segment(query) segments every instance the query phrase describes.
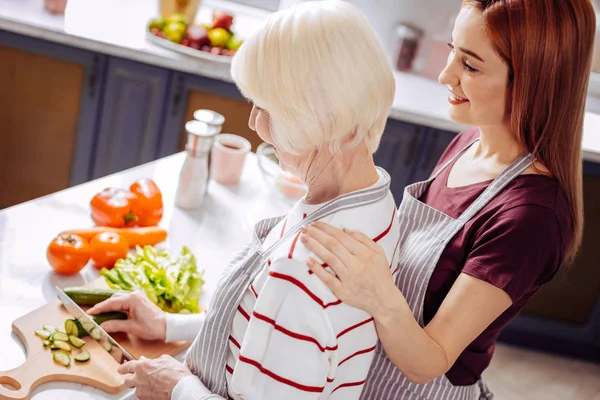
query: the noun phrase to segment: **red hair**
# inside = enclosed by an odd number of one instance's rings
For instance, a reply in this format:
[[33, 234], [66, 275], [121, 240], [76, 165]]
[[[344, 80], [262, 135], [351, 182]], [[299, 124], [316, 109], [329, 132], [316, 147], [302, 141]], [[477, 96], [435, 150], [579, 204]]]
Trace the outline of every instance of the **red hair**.
[[511, 129], [533, 157], [550, 170], [562, 187], [570, 204], [573, 223], [573, 234], [565, 255], [566, 263], [572, 261], [580, 246], [583, 233], [582, 149], [583, 122], [596, 26], [594, 10], [590, 0], [463, 0], [463, 6], [474, 7], [483, 13], [486, 30], [495, 47], [497, 53], [509, 67], [507, 107]]

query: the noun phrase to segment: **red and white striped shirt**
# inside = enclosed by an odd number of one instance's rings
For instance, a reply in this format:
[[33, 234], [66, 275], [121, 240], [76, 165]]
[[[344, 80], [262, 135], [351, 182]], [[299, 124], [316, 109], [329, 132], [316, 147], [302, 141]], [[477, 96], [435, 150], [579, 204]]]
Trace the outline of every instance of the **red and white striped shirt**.
[[[365, 312], [341, 302], [306, 266], [305, 259], [310, 256], [319, 259], [303, 246], [297, 234], [280, 245], [245, 292], [232, 323], [225, 368], [230, 398], [250, 400], [279, 399], [358, 399], [372, 360], [377, 340], [373, 318]], [[361, 232], [374, 239], [384, 250], [393, 271], [397, 273], [399, 230], [395, 201], [389, 192], [387, 197], [376, 203], [341, 211], [320, 220], [334, 226]], [[286, 217], [269, 233], [262, 246], [264, 250], [280, 239], [285, 232], [323, 205], [309, 205], [299, 202]], [[196, 376], [179, 382], [173, 393], [173, 399], [187, 399], [192, 392], [206, 394], [205, 399], [221, 398], [193, 388], [202, 384]]]
[[[367, 375], [377, 341], [373, 318], [365, 312], [342, 303], [306, 266], [305, 259], [311, 255], [296, 235], [286, 243], [282, 243], [245, 293], [233, 321], [229, 342], [226, 368], [229, 394], [234, 399], [347, 399], [358, 398]], [[332, 225], [362, 232], [375, 239], [385, 249], [390, 265], [395, 265], [399, 232], [394, 200], [391, 194], [385, 199], [377, 203], [349, 210], [341, 211], [322, 220]], [[298, 203], [286, 218], [270, 232], [263, 245], [263, 249], [268, 248], [282, 236], [284, 232], [319, 207]]]

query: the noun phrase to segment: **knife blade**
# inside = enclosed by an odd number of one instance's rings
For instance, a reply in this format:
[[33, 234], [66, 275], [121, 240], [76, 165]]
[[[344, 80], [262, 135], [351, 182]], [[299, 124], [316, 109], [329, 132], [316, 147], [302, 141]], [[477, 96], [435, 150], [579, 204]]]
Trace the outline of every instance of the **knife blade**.
[[74, 318], [78, 320], [84, 330], [95, 340], [120, 364], [129, 361], [135, 360], [135, 357], [133, 356], [121, 346], [101, 327], [67, 295], [59, 287], [55, 286], [59, 300], [60, 300], [66, 309]]

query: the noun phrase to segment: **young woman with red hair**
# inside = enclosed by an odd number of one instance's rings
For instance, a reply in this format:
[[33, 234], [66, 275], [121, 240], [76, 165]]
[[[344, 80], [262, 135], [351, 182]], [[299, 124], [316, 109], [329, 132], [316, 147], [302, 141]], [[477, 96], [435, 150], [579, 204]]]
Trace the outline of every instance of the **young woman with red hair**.
[[[560, 268], [571, 262], [581, 243], [583, 224], [581, 144], [585, 104], [596, 24], [591, 0], [464, 0], [449, 45], [453, 49], [439, 81], [448, 87], [452, 120], [477, 127], [458, 135], [443, 154], [430, 179], [406, 187], [400, 210], [399, 265], [388, 265], [382, 249], [366, 236], [318, 223], [305, 228], [301, 240], [316, 256], [306, 262], [341, 301], [371, 313], [380, 339], [361, 399], [486, 399], [492, 396], [480, 377], [492, 358], [495, 341], [504, 327], [515, 317], [539, 288], [552, 279]], [[392, 280], [396, 268], [400, 273]]]

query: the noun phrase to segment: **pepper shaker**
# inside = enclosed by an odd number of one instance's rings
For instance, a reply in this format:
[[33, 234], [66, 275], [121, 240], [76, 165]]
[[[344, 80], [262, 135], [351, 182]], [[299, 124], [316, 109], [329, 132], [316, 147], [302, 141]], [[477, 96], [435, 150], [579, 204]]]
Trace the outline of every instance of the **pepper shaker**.
[[196, 209], [202, 206], [206, 194], [209, 178], [209, 155], [213, 145], [216, 135], [221, 131], [216, 127], [197, 120], [193, 120], [186, 123], [185, 128], [188, 135], [188, 139], [186, 147], [186, 157], [179, 175], [179, 182], [176, 194], [175, 203], [179, 208], [186, 209]]

